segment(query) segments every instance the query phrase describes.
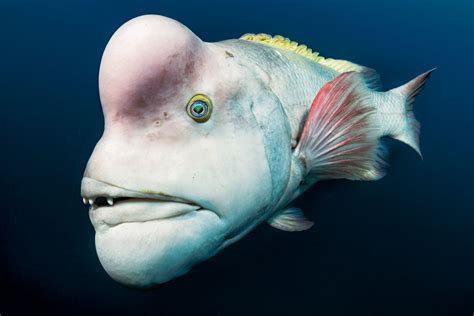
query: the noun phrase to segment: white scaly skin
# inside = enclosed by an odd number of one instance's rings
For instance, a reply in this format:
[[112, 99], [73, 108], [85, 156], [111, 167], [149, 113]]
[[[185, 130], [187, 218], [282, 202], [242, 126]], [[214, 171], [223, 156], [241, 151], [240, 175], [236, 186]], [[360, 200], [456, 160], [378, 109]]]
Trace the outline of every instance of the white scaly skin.
[[[105, 122], [104, 134], [96, 146], [85, 171], [81, 192], [86, 202], [101, 196], [106, 197], [110, 207], [91, 207], [90, 216], [96, 230], [96, 246], [100, 261], [111, 277], [124, 284], [140, 287], [148, 287], [165, 282], [185, 273], [194, 265], [210, 257], [240, 238], [308, 188], [315, 178], [300, 186], [305, 174], [293, 151], [313, 98], [324, 84], [338, 75], [335, 71], [290, 52], [241, 40], [232, 40], [216, 43], [205, 43], [180, 23], [164, 17], [149, 15], [136, 18], [123, 25], [113, 36], [105, 49], [100, 68], [99, 87]], [[188, 100], [198, 92], [209, 96], [215, 106], [211, 117], [206, 123], [197, 123], [188, 116], [185, 109]], [[160, 202], [141, 201], [114, 203], [114, 199], [121, 196], [165, 199]]]
[[[291, 128], [291, 142], [285, 146], [295, 147], [304, 124], [307, 113], [316, 94], [327, 82], [335, 78], [339, 73], [331, 69], [292, 52], [267, 45], [243, 40], [227, 40], [216, 44], [233, 53], [240, 62], [255, 70], [255, 76], [261, 73], [260, 77], [266, 88], [274, 93], [280, 101]], [[317, 179], [305, 179], [306, 175], [299, 159], [292, 152], [290, 175], [284, 194], [280, 198], [271, 213], [279, 210], [287, 205], [315, 183]]]
[[[337, 77], [340, 73], [332, 69], [287, 50], [260, 43], [241, 40], [227, 40], [216, 44], [227, 49], [233, 53], [252, 69], [256, 69], [256, 74], [263, 72], [262, 80], [266, 88], [275, 94], [281, 103], [291, 127], [291, 140], [292, 148], [296, 146], [297, 142], [313, 100], [320, 89], [328, 82]], [[385, 92], [376, 91], [367, 86], [364, 91], [369, 97], [372, 105], [377, 111], [375, 126], [379, 127], [378, 136], [380, 137], [401, 134], [403, 125], [407, 128], [406, 123], [405, 97], [396, 89]], [[307, 177], [306, 172], [296, 152], [293, 152], [291, 159], [291, 168], [289, 180], [285, 192], [272, 210], [275, 212], [285, 207], [319, 180], [314, 177]]]

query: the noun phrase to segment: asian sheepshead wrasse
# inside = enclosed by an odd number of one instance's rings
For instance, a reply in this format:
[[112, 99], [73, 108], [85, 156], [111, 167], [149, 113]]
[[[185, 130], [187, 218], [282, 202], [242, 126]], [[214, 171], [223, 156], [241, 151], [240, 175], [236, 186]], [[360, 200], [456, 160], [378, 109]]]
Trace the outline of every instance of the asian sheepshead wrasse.
[[386, 136], [402, 141], [419, 153], [419, 124], [413, 115], [413, 101], [432, 71], [426, 72], [398, 88], [383, 92], [378, 90], [378, 77], [375, 71], [348, 61], [324, 58], [306, 47], [279, 36], [255, 35], [214, 43], [204, 42], [183, 25], [167, 17], [148, 15], [133, 19], [118, 29], [107, 45], [100, 65], [99, 88], [105, 123], [105, 130], [87, 165], [82, 183], [81, 192], [85, 203], [90, 205], [90, 217], [96, 231], [96, 246], [100, 262], [113, 279], [131, 286], [148, 287], [165, 282], [186, 273], [190, 268], [237, 241], [263, 221], [285, 231], [304, 231], [314, 224], [290, 203], [317, 181], [328, 179], [377, 180], [384, 176], [384, 151], [379, 138]]

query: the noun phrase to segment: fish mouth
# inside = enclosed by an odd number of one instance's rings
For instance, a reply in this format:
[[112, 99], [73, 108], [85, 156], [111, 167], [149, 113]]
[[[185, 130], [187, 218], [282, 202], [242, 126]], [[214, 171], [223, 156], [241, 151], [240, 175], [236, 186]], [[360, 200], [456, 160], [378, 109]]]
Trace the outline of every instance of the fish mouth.
[[134, 223], [174, 219], [186, 216], [191, 216], [190, 213], [197, 212], [204, 209], [198, 204], [186, 199], [166, 194], [162, 192], [151, 192], [126, 189], [116, 185], [86, 177], [83, 177], [81, 185], [81, 194], [84, 204], [89, 206], [89, 213], [91, 220], [95, 227], [105, 225], [111, 227], [126, 223]]

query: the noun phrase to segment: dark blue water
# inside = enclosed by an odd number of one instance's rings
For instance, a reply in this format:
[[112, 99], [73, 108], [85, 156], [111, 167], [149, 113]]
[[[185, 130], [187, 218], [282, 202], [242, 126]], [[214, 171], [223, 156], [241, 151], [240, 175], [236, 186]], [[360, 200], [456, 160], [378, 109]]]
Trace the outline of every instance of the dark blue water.
[[[3, 0], [0, 4], [0, 90], [2, 145], [1, 156], [1, 211], [0, 232], [1, 278], [0, 315], [75, 313], [83, 315], [102, 313], [172, 315], [218, 314], [349, 315], [470, 315], [474, 312], [474, 263], [473, 114], [474, 2], [468, 0], [438, 1], [393, 0], [333, 1], [269, 1], [256, 4], [251, 1], [100, 1], [23, 1]], [[263, 225], [242, 240], [186, 275], [155, 290], [144, 292], [125, 288], [108, 277], [98, 262], [94, 246], [94, 231], [79, 195], [80, 180], [87, 160], [102, 131], [103, 123], [97, 88], [97, 74], [102, 51], [115, 29], [130, 18], [147, 13], [163, 14], [182, 22], [203, 39], [213, 41], [237, 37], [246, 32], [281, 34], [303, 43], [329, 57], [346, 59], [378, 69], [386, 88], [394, 87], [433, 67], [439, 67], [416, 102], [415, 111], [422, 124], [423, 161], [408, 147], [392, 141], [388, 176], [377, 182], [332, 181], [318, 184], [296, 202], [316, 224], [311, 231], [289, 234]]]

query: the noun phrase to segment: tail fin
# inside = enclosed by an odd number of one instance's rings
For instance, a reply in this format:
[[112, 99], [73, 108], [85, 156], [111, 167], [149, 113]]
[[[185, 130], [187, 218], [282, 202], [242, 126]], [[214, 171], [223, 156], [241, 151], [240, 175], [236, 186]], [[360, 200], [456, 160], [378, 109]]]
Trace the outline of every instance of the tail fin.
[[421, 91], [424, 85], [431, 74], [436, 68], [434, 68], [422, 74], [405, 84], [397, 88], [390, 90], [390, 92], [403, 96], [404, 108], [406, 116], [402, 123], [404, 126], [395, 134], [389, 135], [392, 137], [410, 146], [422, 157], [419, 145], [419, 139], [420, 123], [416, 119], [413, 112], [413, 105], [416, 97]]

